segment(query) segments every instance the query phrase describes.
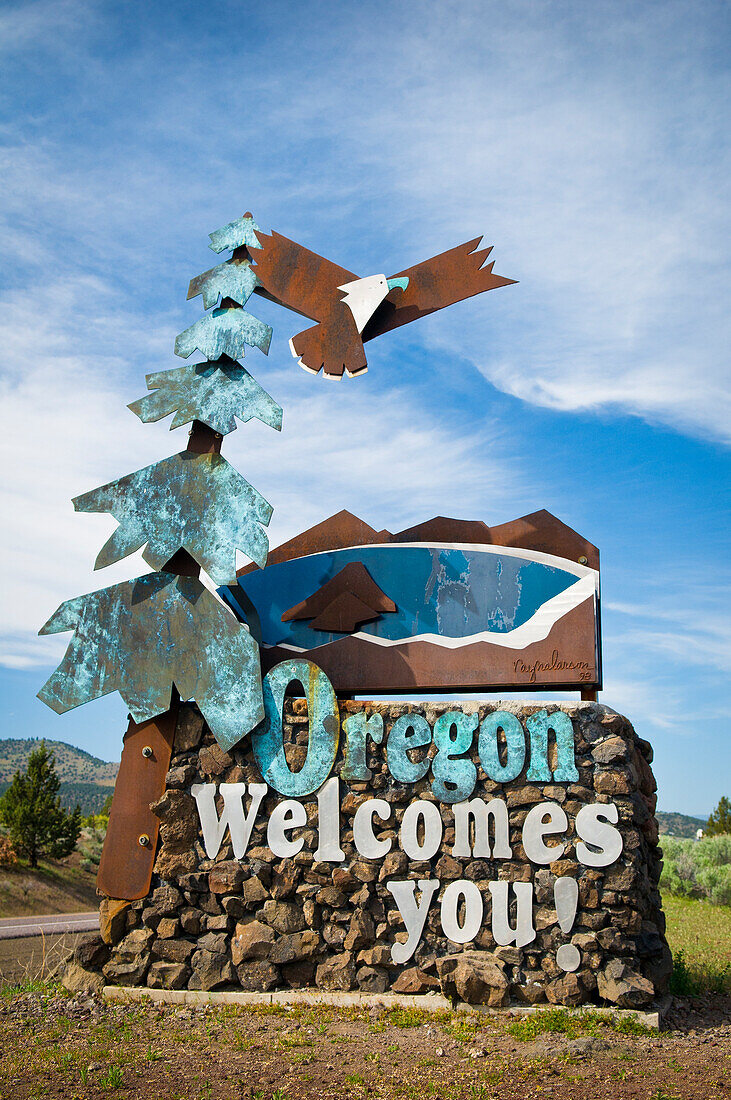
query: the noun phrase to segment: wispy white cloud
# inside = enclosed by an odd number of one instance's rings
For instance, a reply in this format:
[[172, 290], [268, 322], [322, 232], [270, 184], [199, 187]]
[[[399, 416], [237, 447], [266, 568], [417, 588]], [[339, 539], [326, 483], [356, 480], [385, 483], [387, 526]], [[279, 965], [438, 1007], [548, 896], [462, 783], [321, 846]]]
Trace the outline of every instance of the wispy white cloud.
[[[728, 262], [728, 144], [719, 136], [725, 77], [711, 68], [699, 72], [686, 38], [682, 49], [672, 42], [681, 21], [656, 7], [640, 6], [633, 25], [620, 18], [609, 29], [600, 8], [597, 25], [613, 31], [613, 41], [603, 50], [584, 22], [560, 17], [519, 26], [488, 8], [481, 26], [474, 6], [454, 29], [450, 13], [430, 21], [418, 35], [420, 49], [411, 50], [398, 77], [392, 112], [382, 102], [365, 125], [390, 132], [387, 179], [402, 190], [414, 209], [414, 233], [423, 232], [417, 221], [430, 218], [456, 234], [474, 224], [498, 242], [498, 268], [521, 282], [470, 311], [469, 333], [455, 312], [432, 323], [428, 333], [443, 346], [460, 346], [489, 381], [522, 400], [554, 409], [628, 412], [698, 434], [730, 440], [728, 324], [719, 291]], [[701, 29], [685, 27], [698, 52], [705, 46]], [[665, 65], [684, 95], [671, 97]], [[429, 79], [435, 59], [438, 34], [440, 80]], [[538, 63], [525, 65], [525, 49], [534, 50]], [[482, 48], [467, 49], [466, 35], [471, 33]]]
[[635, 666], [634, 675], [630, 668], [615, 670], [606, 680], [600, 701], [627, 717], [633, 724], [639, 735], [653, 740], [658, 731], [680, 733], [688, 729], [683, 706], [684, 699], [682, 691], [664, 686], [662, 693], [658, 691], [657, 679], [639, 677]]
[[25, 668], [30, 663], [47, 663], [51, 652], [58, 654], [64, 647], [58, 640], [32, 640], [37, 630], [63, 599], [111, 583], [125, 576], [125, 567], [112, 567], [101, 580], [91, 573], [97, 550], [116, 524], [106, 516], [76, 516], [69, 498], [153, 459], [154, 442], [125, 410], [118, 386], [111, 382], [118, 363], [100, 358], [88, 364], [77, 356], [45, 354], [18, 360], [18, 375], [6, 375], [0, 382], [0, 398], [6, 420], [0, 444], [0, 460], [8, 474], [0, 489], [0, 507], [5, 518], [5, 531], [0, 554], [0, 568], [3, 578], [2, 643], [6, 665]]
[[68, 35], [88, 29], [89, 20], [93, 17], [91, 4], [78, 0], [19, 0], [5, 4], [0, 12], [0, 53], [16, 53], [30, 48], [37, 49], [39, 45], [60, 49], [68, 44]]
[[[673, 606], [668, 606], [669, 598], [658, 597], [657, 602], [635, 604], [612, 601], [605, 603], [605, 611], [615, 613], [614, 642], [618, 647], [626, 647], [635, 653], [651, 651], [681, 665], [694, 664], [710, 672], [728, 672], [731, 668], [731, 624], [727, 612], [729, 591], [723, 580], [713, 583], [680, 586], [676, 584], [664, 586], [672, 593]], [[626, 626], [626, 618], [636, 625]]]
[[[652, 742], [655, 748], [655, 773], [661, 790], [661, 805], [671, 808], [684, 805], [691, 811], [685, 790], [694, 786], [693, 804], [711, 809], [718, 785], [718, 768], [723, 773], [725, 748], [718, 737], [726, 723], [726, 693], [731, 662], [731, 631], [724, 611], [729, 591], [722, 572], [707, 577], [676, 558], [669, 566], [655, 571], [651, 579], [633, 573], [626, 577], [625, 593], [640, 583], [640, 599], [603, 600], [603, 619], [605, 680], [602, 700], [628, 716], [639, 734]], [[696, 754], [691, 765], [687, 755], [692, 741]]]
[[[18, 247], [39, 252], [49, 219], [64, 234], [79, 233], [90, 265], [114, 263], [119, 279], [166, 254], [166, 279], [182, 274], [181, 243], [201, 226], [229, 216], [237, 194], [263, 221], [326, 251], [345, 247], [350, 254], [333, 256], [356, 268], [398, 266], [483, 231], [496, 243], [497, 269], [519, 279], [521, 284], [419, 323], [416, 339], [437, 353], [457, 349], [495, 386], [530, 404], [558, 410], [631, 414], [704, 437], [729, 441], [728, 320], [723, 303], [727, 258], [729, 157], [723, 117], [728, 75], [714, 60], [714, 13], [710, 5], [703, 20], [692, 5], [594, 4], [590, 19], [582, 5], [530, 6], [473, 2], [432, 4], [427, 18], [414, 6], [308, 7], [274, 2], [268, 28], [226, 26], [225, 36], [205, 28], [206, 49], [191, 52], [180, 70], [185, 22], [172, 21], [164, 39], [146, 35], [99, 64], [100, 14], [75, 40], [82, 94], [99, 99], [114, 120], [91, 141], [15, 126], [6, 205], [32, 205], [35, 220], [11, 219]], [[84, 4], [51, 5], [77, 20]], [[49, 4], [24, 5], [38, 22]], [[12, 41], [29, 49], [32, 35], [18, 32]]]

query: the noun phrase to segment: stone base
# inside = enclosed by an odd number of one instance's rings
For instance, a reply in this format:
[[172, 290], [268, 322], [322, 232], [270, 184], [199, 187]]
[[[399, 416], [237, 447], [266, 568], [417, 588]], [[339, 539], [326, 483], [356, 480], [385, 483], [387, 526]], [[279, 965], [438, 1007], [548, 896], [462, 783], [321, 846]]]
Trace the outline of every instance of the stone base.
[[[394, 992], [418, 996], [441, 988], [442, 995], [497, 1007], [523, 1001], [526, 1010], [543, 1005], [607, 1005], [642, 1011], [665, 994], [672, 966], [658, 888], [662, 854], [658, 844], [651, 746], [637, 736], [628, 719], [597, 703], [345, 703], [340, 703], [341, 722], [356, 710], [383, 716], [384, 741], [367, 746], [368, 782], [343, 780], [343, 741], [331, 774], [339, 777], [341, 862], [316, 862], [319, 808], [316, 793], [302, 798], [308, 824], [297, 831], [304, 847], [294, 858], [277, 858], [267, 846], [267, 820], [282, 798], [271, 789], [261, 805], [244, 858], [236, 859], [227, 831], [214, 860], [204, 852], [191, 784], [262, 783], [248, 737], [227, 753], [217, 745], [194, 704], [181, 704], [166, 792], [152, 808], [162, 823], [150, 895], [129, 904], [107, 903], [102, 926], [109, 957], [87, 967], [102, 973], [108, 985], [230, 996], [287, 997], [314, 986], [335, 996], [384, 996]], [[529, 781], [529, 758], [517, 778], [501, 784], [485, 776], [475, 742], [470, 753], [479, 777], [472, 797], [503, 802], [509, 817], [510, 857], [454, 858], [455, 824], [453, 805], [438, 803], [443, 824], [442, 843], [430, 860], [408, 861], [399, 833], [405, 809], [417, 799], [435, 802], [431, 773], [411, 785], [393, 780], [386, 759], [388, 732], [402, 714], [421, 714], [432, 729], [440, 716], [453, 709], [476, 714], [480, 722], [497, 709], [513, 713], [524, 728], [539, 711], [568, 714], [573, 728], [576, 771], [573, 780]], [[610, 802], [616, 810], [623, 850], [611, 865], [597, 868], [581, 861], [575, 821], [583, 807]], [[490, 922], [491, 886], [508, 882], [514, 922], [516, 885], [532, 883], [534, 937], [521, 947], [497, 945]], [[403, 918], [388, 884], [411, 879], [439, 880], [418, 947], [406, 963], [396, 964], [391, 951], [406, 939]], [[461, 879], [484, 900], [484, 919], [472, 942], [461, 945], [448, 940], [440, 916], [440, 900], [447, 887]], [[531, 863], [523, 847], [523, 825], [532, 808], [550, 802], [568, 820], [561, 857], [548, 864]], [[375, 831], [392, 839], [390, 853], [379, 859], [365, 859], [354, 846], [353, 825], [356, 809], [369, 798], [383, 798], [392, 810], [390, 820]], [[307, 754], [308, 724], [306, 699], [285, 699], [284, 736], [290, 769], [301, 767]], [[554, 888], [557, 878], [577, 880], [578, 896], [574, 925], [565, 934], [558, 925]], [[558, 949], [571, 942], [577, 968], [564, 971]], [[555, 747], [551, 738], [547, 764], [556, 769]]]

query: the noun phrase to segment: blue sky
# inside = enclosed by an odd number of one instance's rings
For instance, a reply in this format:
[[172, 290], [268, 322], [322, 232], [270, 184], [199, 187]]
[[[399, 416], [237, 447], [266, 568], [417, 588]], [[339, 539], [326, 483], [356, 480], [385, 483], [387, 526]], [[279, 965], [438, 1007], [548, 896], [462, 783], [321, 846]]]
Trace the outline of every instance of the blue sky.
[[93, 0], [6, 2], [0, 5], [0, 169], [3, 462], [3, 580], [0, 652], [4, 735], [65, 739], [109, 760], [119, 756], [126, 709], [116, 695], [58, 718], [33, 698], [65, 648], [66, 637], [36, 638], [36, 630], [63, 599], [145, 571], [137, 556], [95, 575], [92, 560], [115, 523], [106, 516], [74, 514], [69, 498], [182, 448], [186, 430], [142, 425], [124, 406], [145, 392], [144, 373], [175, 366], [174, 335], [200, 317], [199, 302], [185, 302], [188, 279], [213, 264], [207, 233], [245, 212], [358, 273], [393, 272], [480, 234], [494, 246], [495, 270], [520, 282], [471, 300], [370, 343], [368, 375], [334, 385], [300, 371], [286, 347], [298, 318], [257, 299], [250, 308], [275, 328], [268, 359], [253, 349], [246, 365], [286, 410], [283, 433], [252, 424], [227, 437], [225, 453], [274, 506], [272, 545], [345, 506], [377, 527], [396, 529], [439, 513], [500, 523], [544, 506], [596, 543], [602, 551], [605, 702], [626, 714], [654, 746], [660, 808], [705, 814], [730, 790], [728, 485], [731, 424], [728, 378], [728, 4], [709, 2], [413, 2], [124, 3]]

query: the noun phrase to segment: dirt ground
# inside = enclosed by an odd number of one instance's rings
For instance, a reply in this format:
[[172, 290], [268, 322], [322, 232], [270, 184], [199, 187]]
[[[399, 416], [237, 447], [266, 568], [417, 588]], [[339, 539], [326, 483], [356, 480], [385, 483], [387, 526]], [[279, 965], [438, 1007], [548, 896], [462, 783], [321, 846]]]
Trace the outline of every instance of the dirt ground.
[[342, 1010], [276, 1006], [191, 1009], [183, 1006], [117, 1005], [84, 995], [68, 996], [53, 991], [7, 995], [0, 1002], [0, 1096], [9, 1100], [49, 1097], [70, 1100], [111, 1096], [140, 1100], [289, 1100], [372, 1097], [378, 1100], [437, 1098], [444, 1100], [523, 1100], [527, 1097], [588, 1098], [599, 1100], [708, 1100], [731, 1096], [731, 998], [723, 995], [675, 1003], [663, 1032], [649, 1031], [625, 1020], [615, 1028], [590, 1017], [582, 1023], [561, 1009], [522, 1019], [447, 1012], [435, 1016], [411, 1009]]

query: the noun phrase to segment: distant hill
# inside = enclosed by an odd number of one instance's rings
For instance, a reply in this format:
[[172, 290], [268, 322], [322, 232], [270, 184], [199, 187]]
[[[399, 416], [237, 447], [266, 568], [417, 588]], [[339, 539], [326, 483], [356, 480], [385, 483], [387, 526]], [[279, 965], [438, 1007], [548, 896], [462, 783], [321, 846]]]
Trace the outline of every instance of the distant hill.
[[[113, 789], [119, 767], [118, 763], [106, 762], [76, 747], [64, 742], [46, 739], [47, 748], [55, 753], [56, 771], [61, 781], [59, 793], [63, 805], [72, 809], [79, 802], [83, 814], [97, 813]], [[25, 769], [30, 752], [40, 744], [40, 739], [0, 739], [0, 795], [7, 789], [16, 771]]]
[[657, 811], [656, 815], [658, 822], [660, 834], [682, 838], [694, 838], [698, 829], [704, 829], [707, 823], [707, 819], [694, 817], [674, 812], [667, 812]]

